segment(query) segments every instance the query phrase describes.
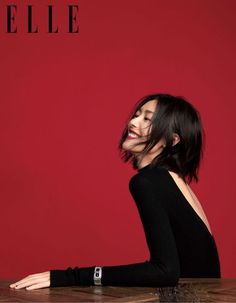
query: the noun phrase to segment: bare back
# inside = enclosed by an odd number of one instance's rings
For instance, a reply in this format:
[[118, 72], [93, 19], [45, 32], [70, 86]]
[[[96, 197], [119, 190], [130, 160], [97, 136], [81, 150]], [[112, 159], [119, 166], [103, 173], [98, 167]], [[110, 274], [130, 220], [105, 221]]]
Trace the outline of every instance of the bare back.
[[191, 189], [188, 184], [185, 183], [183, 179], [178, 176], [179, 175], [174, 172], [170, 171], [168, 171], [171, 176], [174, 180], [174, 181], [186, 199], [192, 207], [197, 214], [201, 219], [208, 229], [208, 230], [212, 236], [211, 228], [203, 209], [199, 201], [196, 196]]

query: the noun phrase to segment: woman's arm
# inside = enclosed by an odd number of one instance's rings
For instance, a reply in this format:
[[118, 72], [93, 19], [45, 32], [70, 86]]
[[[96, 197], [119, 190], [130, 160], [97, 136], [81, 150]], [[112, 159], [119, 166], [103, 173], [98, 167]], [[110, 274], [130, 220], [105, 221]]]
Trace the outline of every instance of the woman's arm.
[[[141, 174], [137, 174], [131, 178], [129, 185], [130, 191], [137, 206], [144, 230], [147, 243], [150, 253], [150, 260], [143, 262], [124, 265], [108, 266], [102, 266], [102, 277], [101, 282], [103, 286], [107, 285], [120, 286], [152, 286], [156, 287], [173, 286], [177, 284], [180, 274], [180, 270], [178, 254], [172, 229], [169, 220], [168, 214], [164, 206], [164, 203], [167, 196], [164, 192], [163, 180], [161, 177], [158, 183], [154, 184]], [[50, 287], [62, 286], [85, 285], [94, 285], [93, 276], [95, 266], [76, 268], [73, 269], [70, 267], [65, 270], [50, 270], [47, 274], [50, 280]], [[42, 277], [33, 277], [35, 285], [42, 283]]]
[[[167, 213], [163, 204], [167, 196], [164, 192], [162, 184], [163, 180], [160, 175], [158, 184], [154, 184], [144, 176], [140, 174], [137, 174], [131, 178], [129, 185], [130, 191], [134, 199], [138, 209], [145, 233], [147, 243], [150, 253], [150, 260], [140, 263], [136, 263], [124, 265], [110, 266], [102, 266], [102, 285], [127, 286], [172, 286], [177, 284], [180, 274], [179, 260], [174, 237]], [[94, 285], [93, 276], [95, 266], [76, 268], [69, 268], [66, 270], [51, 270], [51, 286], [80, 285]]]

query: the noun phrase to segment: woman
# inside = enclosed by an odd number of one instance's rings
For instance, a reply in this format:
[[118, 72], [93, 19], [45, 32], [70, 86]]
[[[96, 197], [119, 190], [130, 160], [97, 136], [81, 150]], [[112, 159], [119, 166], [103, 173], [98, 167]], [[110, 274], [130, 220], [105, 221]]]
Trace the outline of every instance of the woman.
[[189, 186], [193, 179], [198, 182], [197, 174], [202, 156], [203, 130], [199, 113], [190, 103], [183, 98], [164, 94], [154, 94], [143, 97], [136, 105], [126, 125], [119, 143], [119, 148], [122, 158], [125, 162], [130, 161], [137, 172], [130, 180], [129, 188], [138, 209], [144, 230], [148, 247], [150, 252], [150, 259], [145, 262], [114, 266], [95, 266], [61, 270], [52, 270], [29, 276], [9, 286], [16, 289], [25, 288], [29, 290], [47, 287], [82, 285], [147, 286], [162, 287], [176, 285], [180, 277], [217, 278], [221, 277], [219, 258], [215, 241], [210, 226], [199, 201]]

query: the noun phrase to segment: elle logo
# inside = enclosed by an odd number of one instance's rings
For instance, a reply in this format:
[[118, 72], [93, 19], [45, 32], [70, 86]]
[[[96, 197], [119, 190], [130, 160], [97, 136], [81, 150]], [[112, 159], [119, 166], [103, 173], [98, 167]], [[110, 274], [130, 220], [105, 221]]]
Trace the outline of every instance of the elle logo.
[[[18, 32], [17, 13], [17, 5], [6, 5], [6, 33], [14, 34]], [[79, 33], [78, 16], [78, 5], [68, 5], [67, 10], [67, 33]], [[34, 34], [40, 32], [40, 26], [33, 21], [38, 18], [35, 17], [35, 10], [32, 5], [26, 5], [27, 24], [27, 28], [26, 32]], [[52, 5], [47, 5], [47, 33], [53, 33], [55, 34], [60, 32], [59, 26], [53, 23], [53, 18], [54, 10]]]

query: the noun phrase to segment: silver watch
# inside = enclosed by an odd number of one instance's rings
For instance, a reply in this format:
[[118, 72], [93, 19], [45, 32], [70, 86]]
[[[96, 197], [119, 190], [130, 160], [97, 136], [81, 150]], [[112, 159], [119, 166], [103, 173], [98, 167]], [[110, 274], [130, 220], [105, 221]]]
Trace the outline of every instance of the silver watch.
[[94, 270], [94, 285], [102, 285], [101, 281], [102, 273], [102, 267], [98, 266], [96, 266]]

